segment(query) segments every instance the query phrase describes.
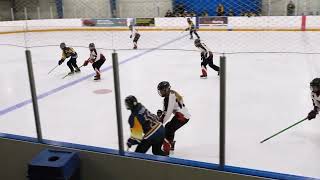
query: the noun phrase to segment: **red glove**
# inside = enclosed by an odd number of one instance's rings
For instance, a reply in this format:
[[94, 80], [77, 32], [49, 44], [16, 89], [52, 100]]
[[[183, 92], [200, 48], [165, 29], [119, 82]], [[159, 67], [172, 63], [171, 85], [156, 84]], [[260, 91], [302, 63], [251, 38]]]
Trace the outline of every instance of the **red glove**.
[[83, 65], [83, 66], [87, 66], [89, 62], [90, 61], [86, 60]]
[[171, 142], [165, 138], [162, 145], [163, 145], [163, 150], [166, 155], [169, 155], [170, 154], [171, 146]]

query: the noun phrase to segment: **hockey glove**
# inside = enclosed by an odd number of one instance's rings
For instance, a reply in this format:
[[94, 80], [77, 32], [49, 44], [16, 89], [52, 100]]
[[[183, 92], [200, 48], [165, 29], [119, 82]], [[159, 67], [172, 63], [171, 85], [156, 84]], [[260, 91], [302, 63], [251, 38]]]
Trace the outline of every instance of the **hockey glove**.
[[191, 30], [190, 29], [190, 28], [186, 28], [185, 31]]
[[318, 113], [317, 110], [313, 110], [311, 111], [310, 111], [307, 118], [309, 119], [307, 120], [311, 120], [315, 118]]
[[201, 52], [201, 60], [205, 60], [205, 53], [203, 52]]
[[59, 60], [58, 63], [58, 65], [60, 65], [65, 61], [63, 60]]
[[132, 138], [130, 138], [127, 140], [127, 144], [128, 148], [131, 148], [132, 145], [136, 145], [140, 143], [141, 142], [137, 140]]
[[163, 112], [162, 110], [158, 110], [157, 113], [158, 118], [160, 118], [162, 116]]
[[132, 35], [130, 35], [130, 38], [132, 38]]
[[171, 144], [169, 140], [165, 139], [164, 140], [162, 146], [163, 144], [163, 150], [166, 155], [169, 155], [170, 153], [171, 148]]

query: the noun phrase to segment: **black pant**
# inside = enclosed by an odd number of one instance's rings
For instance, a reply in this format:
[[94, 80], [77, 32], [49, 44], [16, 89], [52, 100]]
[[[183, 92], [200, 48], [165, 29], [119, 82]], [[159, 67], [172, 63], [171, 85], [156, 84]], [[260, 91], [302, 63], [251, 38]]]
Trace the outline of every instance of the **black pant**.
[[133, 40], [133, 42], [137, 43], [138, 39], [139, 41], [140, 35], [141, 34], [136, 34], [136, 35]]
[[101, 60], [95, 61], [92, 65], [92, 66], [95, 71], [96, 68], [99, 72], [102, 65], [103, 65], [106, 59], [104, 58], [99, 59]]
[[176, 117], [178, 116], [174, 116], [171, 120], [171, 121], [166, 124], [165, 127], [165, 138], [171, 142], [174, 140], [175, 132], [179, 129], [189, 121], [189, 119], [185, 119], [181, 120], [180, 118], [180, 120]]
[[165, 137], [165, 130], [163, 126], [161, 124], [161, 127], [152, 135], [147, 139], [143, 139], [141, 142], [137, 147], [135, 151], [136, 152], [142, 153], [146, 153], [151, 146], [152, 146], [152, 153], [155, 155], [160, 155], [164, 156], [166, 155], [162, 150], [161, 148]]
[[72, 56], [74, 57], [71, 57], [67, 63], [68, 68], [69, 66], [70, 71], [72, 71], [73, 73], [75, 67], [77, 69], [78, 68], [76, 58], [77, 60], [77, 56]]
[[197, 29], [192, 29], [191, 27], [190, 32], [190, 37], [193, 38], [193, 34], [195, 34], [199, 40], [199, 38], [200, 38], [196, 30]]
[[216, 71], [219, 71], [219, 67], [214, 64], [213, 63], [213, 55], [211, 52], [208, 58], [205, 58], [205, 56], [201, 63], [201, 66], [204, 66], [206, 69], [207, 64], [208, 65], [213, 69]]

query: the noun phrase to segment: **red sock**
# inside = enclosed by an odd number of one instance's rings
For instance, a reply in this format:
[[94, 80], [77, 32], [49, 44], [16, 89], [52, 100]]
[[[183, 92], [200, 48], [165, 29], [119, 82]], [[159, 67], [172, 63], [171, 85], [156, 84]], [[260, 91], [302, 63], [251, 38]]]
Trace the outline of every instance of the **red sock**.
[[203, 76], [207, 76], [207, 69], [203, 67], [202, 68], [202, 74]]
[[169, 140], [165, 139], [164, 138], [163, 145], [163, 151], [168, 154], [169, 154], [171, 149], [171, 144]]

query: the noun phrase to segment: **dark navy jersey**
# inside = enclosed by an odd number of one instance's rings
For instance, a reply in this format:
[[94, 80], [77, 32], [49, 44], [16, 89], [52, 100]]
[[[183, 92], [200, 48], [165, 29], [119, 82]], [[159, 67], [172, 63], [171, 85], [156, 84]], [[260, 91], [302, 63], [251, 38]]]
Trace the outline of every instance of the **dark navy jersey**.
[[138, 103], [134, 109], [133, 109], [131, 114], [129, 118], [129, 122], [131, 130], [131, 138], [137, 139], [140, 140], [149, 138], [154, 132], [159, 129], [162, 124], [158, 121], [158, 117], [154, 114], [153, 114], [145, 108], [142, 104]]

